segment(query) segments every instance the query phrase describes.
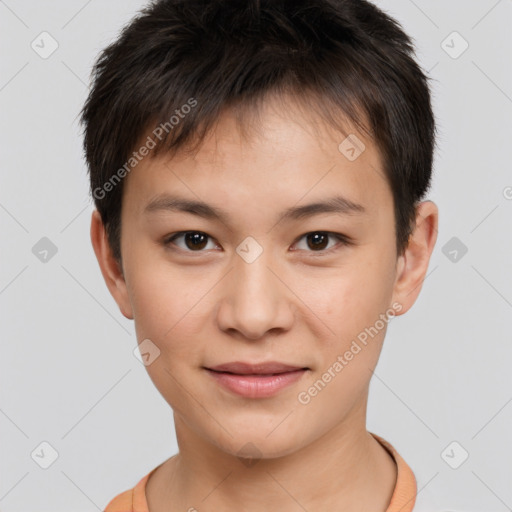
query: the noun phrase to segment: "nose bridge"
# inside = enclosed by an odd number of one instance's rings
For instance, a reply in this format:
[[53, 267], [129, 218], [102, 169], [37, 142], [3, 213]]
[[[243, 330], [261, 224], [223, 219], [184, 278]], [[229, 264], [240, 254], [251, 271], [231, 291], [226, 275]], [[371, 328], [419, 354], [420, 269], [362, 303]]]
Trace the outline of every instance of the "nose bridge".
[[229, 275], [228, 285], [218, 312], [219, 326], [224, 330], [234, 329], [249, 339], [259, 339], [269, 330], [278, 328], [283, 329], [288, 329], [293, 321], [293, 315], [289, 298], [284, 285], [275, 275], [276, 271], [270, 269], [276, 266], [272, 259], [270, 250], [261, 251], [255, 256], [255, 248], [249, 240], [248, 245], [240, 244], [234, 257], [233, 268]]

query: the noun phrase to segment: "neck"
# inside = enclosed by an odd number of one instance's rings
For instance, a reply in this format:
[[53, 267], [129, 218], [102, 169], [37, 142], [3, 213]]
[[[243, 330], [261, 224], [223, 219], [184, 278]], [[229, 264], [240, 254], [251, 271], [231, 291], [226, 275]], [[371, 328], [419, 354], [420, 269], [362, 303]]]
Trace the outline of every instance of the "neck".
[[333, 509], [342, 509], [346, 512], [369, 510], [376, 512], [385, 512], [391, 498], [396, 483], [396, 466], [391, 456], [373, 436], [366, 431], [364, 412], [361, 419], [339, 425], [312, 443], [286, 456], [241, 461], [237, 454], [233, 455], [209, 443], [188, 427], [179, 416], [175, 415], [176, 430], [179, 447], [179, 453], [167, 461], [150, 479], [147, 486], [147, 499], [151, 512], [158, 512], [171, 509], [211, 511], [241, 509], [247, 512], [260, 512], [264, 510], [279, 510], [283, 512], [296, 512], [300, 507], [311, 512]]

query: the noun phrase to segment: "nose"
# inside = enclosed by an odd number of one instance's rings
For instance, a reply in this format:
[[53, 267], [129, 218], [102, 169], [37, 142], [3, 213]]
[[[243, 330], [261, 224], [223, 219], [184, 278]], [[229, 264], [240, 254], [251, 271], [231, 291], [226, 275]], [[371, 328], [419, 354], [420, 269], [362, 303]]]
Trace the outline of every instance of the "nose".
[[288, 287], [286, 281], [268, 260], [265, 251], [254, 261], [249, 263], [237, 255], [234, 256], [234, 268], [229, 272], [224, 281], [224, 288], [217, 311], [217, 321], [220, 329], [233, 335], [238, 335], [241, 339], [256, 340], [262, 339], [269, 332], [287, 331], [293, 326], [296, 309], [293, 302], [294, 295]]

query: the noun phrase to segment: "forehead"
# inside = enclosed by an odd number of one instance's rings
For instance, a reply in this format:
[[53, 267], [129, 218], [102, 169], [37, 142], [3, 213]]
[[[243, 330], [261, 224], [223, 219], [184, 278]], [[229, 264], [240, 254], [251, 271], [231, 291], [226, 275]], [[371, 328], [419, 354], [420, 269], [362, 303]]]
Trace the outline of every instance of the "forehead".
[[255, 213], [262, 209], [295, 205], [301, 202], [310, 203], [325, 196], [341, 195], [353, 203], [362, 204], [369, 214], [377, 214], [392, 198], [378, 150], [374, 143], [348, 123], [342, 132], [333, 128], [312, 112], [270, 100], [255, 116], [251, 116], [241, 132], [236, 112], [226, 111], [195, 152], [178, 151], [174, 156], [161, 154], [154, 158], [145, 157], [128, 176], [124, 185], [123, 204], [127, 201], [140, 213], [163, 194], [179, 194], [188, 199], [202, 199], [226, 209], [230, 207], [246, 210], [253, 207]]

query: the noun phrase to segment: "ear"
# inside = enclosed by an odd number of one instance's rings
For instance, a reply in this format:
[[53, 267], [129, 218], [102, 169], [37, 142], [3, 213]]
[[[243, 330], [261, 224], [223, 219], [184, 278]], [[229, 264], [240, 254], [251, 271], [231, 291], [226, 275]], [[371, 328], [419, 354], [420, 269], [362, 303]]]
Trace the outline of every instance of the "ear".
[[94, 210], [92, 214], [90, 236], [91, 234], [91, 240], [103, 277], [110, 292], [124, 316], [129, 319], [133, 319], [133, 313], [125, 280], [120, 263], [114, 257], [109, 243], [108, 242], [106, 231], [98, 211]]
[[412, 307], [420, 292], [427, 272], [430, 259], [437, 238], [438, 228], [438, 207], [431, 201], [425, 201], [418, 204], [415, 228], [411, 234], [408, 245], [403, 255], [398, 258], [397, 265], [397, 273], [393, 293], [393, 301], [397, 302], [403, 306], [398, 315], [404, 314]]

